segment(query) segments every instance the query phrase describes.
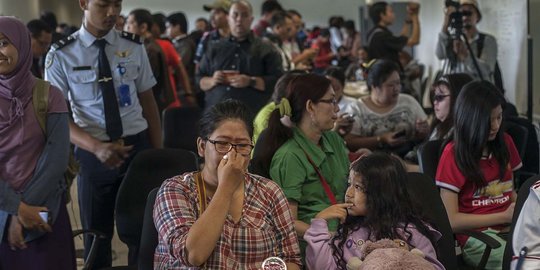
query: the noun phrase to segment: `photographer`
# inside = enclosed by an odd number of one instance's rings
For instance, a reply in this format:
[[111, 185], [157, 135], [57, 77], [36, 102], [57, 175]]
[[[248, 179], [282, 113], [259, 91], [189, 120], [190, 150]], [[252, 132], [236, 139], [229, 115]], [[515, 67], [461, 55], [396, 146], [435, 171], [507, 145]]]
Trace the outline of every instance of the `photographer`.
[[[477, 24], [482, 17], [476, 0], [460, 0], [459, 3], [446, 0], [445, 17], [441, 33], [439, 35], [436, 52], [436, 56], [444, 62], [442, 74], [455, 73], [466, 73], [477, 79], [483, 79], [494, 83], [494, 76], [497, 57], [497, 43], [495, 38], [491, 35], [479, 32], [477, 28]], [[466, 40], [470, 46], [470, 50], [467, 47]], [[476, 58], [477, 65], [473, 62]], [[469, 52], [474, 54], [472, 57]]]

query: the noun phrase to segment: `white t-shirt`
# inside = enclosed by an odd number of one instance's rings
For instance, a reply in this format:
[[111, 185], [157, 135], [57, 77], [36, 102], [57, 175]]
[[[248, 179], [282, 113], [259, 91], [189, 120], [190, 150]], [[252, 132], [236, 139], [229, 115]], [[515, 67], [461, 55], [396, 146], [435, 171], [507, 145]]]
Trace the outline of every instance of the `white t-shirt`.
[[397, 102], [392, 110], [386, 113], [382, 114], [377, 113], [368, 108], [362, 99], [358, 99], [357, 106], [358, 110], [355, 117], [355, 123], [351, 132], [352, 134], [364, 137], [370, 137], [380, 135], [387, 132], [398, 131], [405, 130], [408, 137], [412, 137], [414, 133], [416, 120], [425, 120], [427, 117], [419, 103], [411, 96], [404, 94], [399, 94]]

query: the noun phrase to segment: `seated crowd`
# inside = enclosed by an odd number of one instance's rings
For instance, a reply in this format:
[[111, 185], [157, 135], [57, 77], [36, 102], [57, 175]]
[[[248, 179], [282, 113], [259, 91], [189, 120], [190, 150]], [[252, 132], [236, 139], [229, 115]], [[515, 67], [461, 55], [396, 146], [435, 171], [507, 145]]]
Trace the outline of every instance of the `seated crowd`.
[[[428, 140], [444, 140], [433, 184], [439, 188], [440, 196], [465, 264], [476, 266], [482, 259], [485, 244], [465, 233], [470, 230], [485, 233], [501, 245], [490, 253], [485, 269], [501, 269], [509, 228], [512, 223], [517, 198], [514, 174], [523, 164], [513, 138], [505, 132], [502, 122], [508, 106], [501, 88], [493, 83], [492, 60], [480, 59], [482, 72], [449, 69], [429, 87], [433, 114], [419, 103], [424, 92], [417, 87], [421, 69], [404, 49], [419, 44], [419, 3], [408, 3], [403, 33], [397, 37], [386, 28], [396, 20], [390, 5], [380, 1], [369, 6], [369, 14], [375, 25], [364, 42], [352, 21], [332, 16], [327, 27], [305, 28], [298, 10], [285, 10], [276, 0], [263, 1], [261, 19], [254, 24], [253, 6], [246, 0], [217, 0], [203, 8], [210, 13], [210, 21], [197, 19], [197, 29], [189, 35], [186, 15], [180, 11], [167, 16], [138, 8], [121, 17], [122, 0], [79, 0], [84, 17], [80, 30], [56, 32], [56, 19], [48, 12], [42, 19], [30, 21], [27, 26], [14, 17], [0, 16], [0, 269], [76, 269], [76, 256], [66, 204], [70, 200], [69, 188], [73, 179], [65, 175], [73, 159], [78, 163], [77, 182], [82, 228], [103, 232], [95, 254], [94, 269], [111, 266], [115, 203], [119, 187], [134, 156], [149, 148], [162, 148], [161, 117], [170, 109], [199, 106], [203, 113], [198, 128], [196, 143], [201, 169], [163, 180], [154, 205], [153, 220], [159, 237], [154, 256], [154, 269], [276, 269], [362, 269], [370, 244], [391, 242], [408, 251], [421, 253], [407, 269], [445, 269], [437, 248], [442, 233], [422, 211], [422, 201], [407, 190], [408, 172], [418, 172], [417, 149]], [[460, 0], [465, 22], [474, 24], [482, 18], [475, 0]], [[452, 52], [439, 46], [436, 53], [449, 61], [470, 61], [458, 44]], [[367, 92], [359, 96], [345, 91], [353, 83], [367, 86]], [[531, 195], [526, 210], [534, 214], [537, 198]], [[93, 241], [85, 236], [83, 256], [87, 257]], [[537, 245], [521, 230], [515, 231], [520, 240]], [[445, 29], [439, 37], [439, 44], [449, 37]], [[494, 37], [487, 35], [485, 50], [491, 52], [489, 43]], [[519, 219], [520, 223], [532, 222], [527, 215]], [[137, 255], [130, 254], [129, 264], [135, 264]], [[378, 258], [379, 265], [388, 258]]]

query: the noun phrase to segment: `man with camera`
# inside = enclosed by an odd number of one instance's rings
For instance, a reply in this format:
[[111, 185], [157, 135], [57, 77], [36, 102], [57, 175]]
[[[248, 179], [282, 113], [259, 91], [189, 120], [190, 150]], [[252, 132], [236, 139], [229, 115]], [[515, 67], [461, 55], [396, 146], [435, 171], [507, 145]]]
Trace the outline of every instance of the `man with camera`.
[[[495, 74], [497, 58], [497, 43], [495, 38], [491, 35], [479, 32], [477, 28], [477, 24], [482, 17], [476, 0], [460, 0], [458, 2], [446, 0], [445, 17], [441, 33], [439, 35], [436, 51], [436, 56], [440, 59], [445, 61], [443, 67], [442, 74], [462, 72], [470, 75], [477, 79], [487, 80], [491, 82], [495, 82], [494, 75], [500, 79], [500, 70]], [[495, 83], [499, 86], [503, 83]]]

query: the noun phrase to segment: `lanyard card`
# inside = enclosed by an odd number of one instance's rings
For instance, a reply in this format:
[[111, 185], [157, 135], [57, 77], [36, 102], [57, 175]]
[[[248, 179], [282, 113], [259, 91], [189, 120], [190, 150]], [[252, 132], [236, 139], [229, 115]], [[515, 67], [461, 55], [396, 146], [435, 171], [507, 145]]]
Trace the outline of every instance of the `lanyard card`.
[[124, 76], [126, 72], [126, 67], [119, 63], [117, 67], [119, 73], [121, 77], [121, 84], [118, 88], [118, 92], [119, 106], [122, 107], [126, 107], [131, 105], [132, 104], [129, 85], [128, 85], [123, 82]]

